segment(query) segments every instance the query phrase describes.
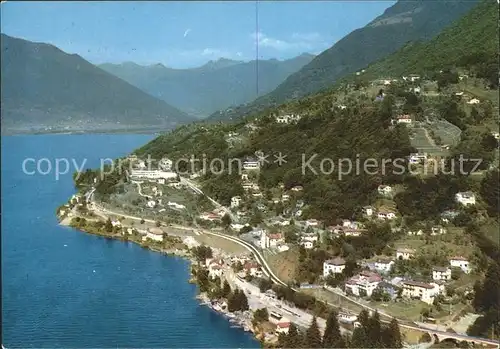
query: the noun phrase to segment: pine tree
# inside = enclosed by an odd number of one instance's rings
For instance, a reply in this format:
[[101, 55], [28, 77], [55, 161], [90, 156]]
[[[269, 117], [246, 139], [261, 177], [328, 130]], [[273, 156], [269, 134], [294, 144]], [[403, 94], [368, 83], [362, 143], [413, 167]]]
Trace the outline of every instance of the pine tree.
[[345, 343], [341, 334], [337, 314], [336, 312], [331, 312], [327, 319], [325, 332], [323, 338], [323, 348], [345, 348]]
[[314, 316], [311, 323], [310, 327], [307, 330], [305, 335], [304, 342], [306, 348], [321, 348], [322, 345], [321, 334], [318, 326], [316, 317]]
[[385, 348], [402, 348], [403, 346], [402, 336], [400, 330], [397, 320], [393, 318], [390, 323], [383, 331], [382, 338], [382, 342]]

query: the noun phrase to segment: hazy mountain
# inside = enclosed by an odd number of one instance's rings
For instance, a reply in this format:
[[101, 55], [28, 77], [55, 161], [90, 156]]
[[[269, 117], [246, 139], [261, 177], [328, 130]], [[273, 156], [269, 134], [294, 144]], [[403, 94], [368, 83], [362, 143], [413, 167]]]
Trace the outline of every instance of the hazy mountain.
[[151, 95], [161, 99], [174, 106], [191, 114], [204, 117], [218, 110], [249, 102], [260, 96], [273, 90], [291, 74], [297, 71], [312, 60], [315, 56], [308, 54], [303, 54], [292, 59], [281, 61], [274, 59], [245, 62], [226, 59], [222, 58], [216, 61], [211, 61], [201, 67], [190, 69], [176, 69], [168, 68], [161, 64], [142, 66], [129, 62], [121, 64], [101, 64], [101, 68], [140, 88]]
[[67, 54], [56, 47], [45, 43], [35, 43], [1, 34], [1, 104], [2, 126], [9, 129], [24, 129], [44, 127], [78, 129], [95, 129], [104, 128], [108, 129], [130, 127], [140, 128], [153, 126], [160, 128], [168, 128], [184, 122], [193, 121], [191, 117], [166, 103], [145, 93], [139, 89], [91, 64], [76, 54]]
[[478, 0], [458, 1], [434, 0], [436, 1], [420, 0], [412, 1], [400, 0], [367, 25], [350, 33], [314, 59], [297, 72], [291, 75], [272, 92], [259, 98], [245, 106], [241, 106], [232, 110], [214, 113], [210, 119], [233, 119], [246, 114], [262, 110], [269, 106], [283, 103], [287, 100], [300, 97], [315, 92], [333, 85], [337, 80], [389, 55], [402, 47], [410, 41], [421, 40], [429, 40], [454, 21], [464, 15], [477, 4]]

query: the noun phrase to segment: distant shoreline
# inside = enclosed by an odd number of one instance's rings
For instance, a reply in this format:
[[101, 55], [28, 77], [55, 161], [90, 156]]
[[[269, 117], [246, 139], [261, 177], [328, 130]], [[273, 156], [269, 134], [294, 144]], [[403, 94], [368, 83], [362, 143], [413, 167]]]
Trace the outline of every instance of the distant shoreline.
[[151, 134], [162, 133], [167, 132], [175, 128], [174, 127], [168, 128], [162, 128], [149, 127], [145, 128], [138, 128], [116, 129], [97, 129], [75, 130], [41, 130], [37, 131], [25, 130], [27, 131], [19, 130], [2, 130], [1, 136], [31, 135], [45, 135], [50, 134], [59, 135], [63, 134], [68, 135], [98, 134]]

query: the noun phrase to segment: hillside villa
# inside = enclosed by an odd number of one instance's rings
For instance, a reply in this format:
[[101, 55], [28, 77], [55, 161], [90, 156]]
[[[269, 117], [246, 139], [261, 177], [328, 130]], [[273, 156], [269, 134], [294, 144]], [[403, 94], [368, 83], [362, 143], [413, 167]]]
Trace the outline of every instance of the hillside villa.
[[465, 206], [471, 205], [475, 205], [476, 201], [476, 198], [474, 193], [470, 191], [465, 191], [467, 192], [460, 192], [455, 195], [455, 200], [459, 203]]
[[393, 260], [389, 260], [379, 259], [375, 262], [374, 266], [375, 270], [376, 270], [382, 273], [386, 273], [390, 272], [391, 269], [395, 262]]
[[341, 274], [345, 268], [345, 261], [343, 258], [337, 257], [336, 258], [328, 260], [326, 260], [323, 264], [323, 276], [326, 277], [330, 275], [331, 274]]
[[403, 289], [402, 293], [402, 297], [407, 298], [414, 299], [418, 299], [428, 304], [432, 304], [436, 296], [440, 294], [440, 288], [438, 284], [434, 283], [427, 283], [409, 280], [402, 282]]
[[347, 293], [351, 293], [354, 295], [363, 297], [364, 296], [371, 297], [373, 290], [375, 290], [382, 279], [378, 274], [368, 271], [364, 271], [359, 274], [351, 278], [346, 282], [345, 287]]
[[470, 273], [470, 267], [468, 259], [461, 256], [457, 256], [449, 259], [450, 265], [451, 267], [455, 267], [460, 268], [463, 272], [467, 274]]
[[379, 185], [378, 188], [378, 194], [386, 196], [392, 194], [392, 187], [387, 185]]
[[451, 269], [448, 267], [441, 267], [437, 266], [432, 269], [432, 279], [436, 281], [446, 281], [451, 279]]
[[415, 252], [415, 250], [407, 248], [398, 248], [396, 252], [396, 259], [401, 260], [407, 260], [413, 257]]
[[260, 244], [261, 248], [265, 249], [263, 248], [277, 247], [278, 244], [284, 243], [284, 238], [282, 234], [281, 233], [277, 233], [273, 234], [268, 232], [262, 232], [261, 237]]

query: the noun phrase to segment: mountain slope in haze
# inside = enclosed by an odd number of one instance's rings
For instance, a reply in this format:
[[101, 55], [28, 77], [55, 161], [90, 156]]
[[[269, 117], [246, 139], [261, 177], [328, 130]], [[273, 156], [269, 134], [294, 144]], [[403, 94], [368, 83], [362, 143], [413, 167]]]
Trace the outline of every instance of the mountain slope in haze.
[[190, 69], [172, 69], [159, 64], [148, 66], [141, 66], [133, 63], [113, 64], [102, 64], [100, 67], [148, 93], [190, 114], [205, 117], [218, 110], [249, 102], [260, 96], [273, 90], [291, 74], [297, 71], [311, 61], [315, 56], [308, 54], [303, 54], [292, 59], [280, 61], [274, 59], [245, 62], [226, 59], [221, 59], [209, 62], [202, 67]]
[[137, 127], [157, 126], [163, 128], [170, 128], [180, 123], [192, 121], [193, 118], [166, 103], [147, 94], [139, 89], [91, 64], [76, 54], [67, 54], [56, 47], [45, 43], [36, 43], [1, 34], [1, 111], [3, 127], [20, 129], [33, 127], [46, 126], [88, 129], [97, 129], [101, 126], [110, 129], [117, 127], [122, 128], [130, 126]]
[[[483, 69], [492, 70], [492, 78], [498, 83], [498, 76], [494, 70], [498, 71], [498, 23], [499, 19], [498, 4], [492, 0], [486, 0], [480, 3], [464, 16], [446, 28], [434, 38], [427, 42], [417, 42], [409, 44], [387, 57], [367, 67], [365, 75], [373, 77], [388, 76], [397, 76], [408, 72], [417, 73], [424, 73], [441, 69], [452, 66], [464, 67], [470, 65], [481, 65]], [[489, 79], [489, 75], [483, 77]]]
[[241, 106], [230, 111], [217, 112], [210, 116], [211, 120], [222, 120], [233, 119], [244, 115], [262, 110], [266, 107], [283, 103], [287, 100], [300, 97], [330, 87], [339, 79], [361, 69], [374, 62], [383, 58], [396, 51], [410, 41], [430, 39], [455, 20], [461, 17], [477, 4], [478, 0], [466, 1], [447, 1], [443, 0], [431, 1], [422, 0], [412, 1], [406, 1], [400, 0], [367, 25], [352, 32], [316, 57], [312, 61], [297, 72], [289, 76], [286, 80], [270, 93], [245, 106]]

